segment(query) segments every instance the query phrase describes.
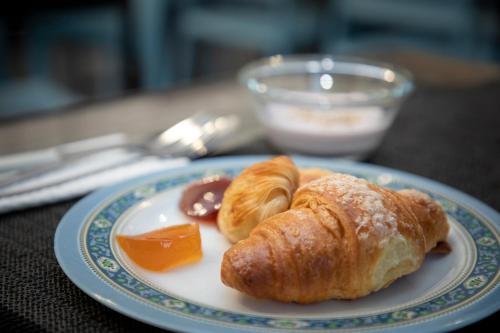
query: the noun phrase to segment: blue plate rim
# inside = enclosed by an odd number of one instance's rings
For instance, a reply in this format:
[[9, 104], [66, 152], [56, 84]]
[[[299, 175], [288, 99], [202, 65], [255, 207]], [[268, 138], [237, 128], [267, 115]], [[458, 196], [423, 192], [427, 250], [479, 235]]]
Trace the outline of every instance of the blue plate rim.
[[[161, 177], [174, 176], [185, 171], [185, 167], [162, 171], [125, 181], [115, 185], [98, 190], [90, 194], [78, 202], [64, 215], [57, 228], [54, 241], [54, 250], [59, 264], [70, 280], [92, 298], [118, 312], [135, 319], [158, 327], [193, 332], [247, 332], [256, 331], [256, 327], [249, 328], [221, 325], [208, 321], [188, 319], [174, 314], [162, 312], [154, 307], [131, 298], [112, 287], [95, 275], [85, 263], [81, 255], [77, 241], [84, 221], [92, 213], [95, 208], [112, 195], [125, 189]], [[332, 158], [321, 158], [298, 156], [291, 156], [298, 163], [310, 164], [321, 166], [348, 168], [362, 172], [375, 173], [388, 173], [400, 179], [406, 179], [413, 183], [418, 182], [428, 189], [445, 195], [481, 214], [491, 222], [498, 232], [500, 228], [500, 215], [492, 208], [472, 197], [447, 185], [417, 175], [394, 169], [371, 164]], [[382, 329], [384, 331], [398, 330], [411, 333], [423, 331], [430, 332], [439, 332], [457, 329], [479, 320], [499, 310], [500, 306], [500, 289], [498, 284], [481, 298], [468, 306], [437, 317], [415, 323]], [[224, 163], [248, 165], [271, 157], [271, 155], [242, 155], [210, 158], [194, 162], [187, 167], [191, 169], [202, 169], [208, 167], [216, 167]], [[272, 331], [286, 331], [280, 328]], [[371, 329], [372, 333], [380, 329]], [[74, 260], [75, 256], [81, 260]], [[76, 220], [80, 223], [75, 226]]]

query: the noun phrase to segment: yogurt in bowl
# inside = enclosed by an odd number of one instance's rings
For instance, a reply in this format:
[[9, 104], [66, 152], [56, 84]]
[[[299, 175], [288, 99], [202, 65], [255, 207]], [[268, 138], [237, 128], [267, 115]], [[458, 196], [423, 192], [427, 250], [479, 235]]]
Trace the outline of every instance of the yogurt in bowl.
[[396, 70], [393, 66], [353, 58], [324, 56], [276, 56], [246, 65], [240, 72], [240, 81], [252, 94], [256, 103], [257, 115], [266, 130], [267, 135], [271, 142], [286, 151], [347, 156], [363, 156], [377, 148], [385, 133], [392, 123], [401, 103], [414, 88], [409, 74], [401, 69]]

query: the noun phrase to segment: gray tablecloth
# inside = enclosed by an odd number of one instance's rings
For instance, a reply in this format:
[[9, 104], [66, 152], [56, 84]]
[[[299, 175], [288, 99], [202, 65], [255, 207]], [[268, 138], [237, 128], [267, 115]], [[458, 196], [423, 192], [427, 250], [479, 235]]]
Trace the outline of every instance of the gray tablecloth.
[[[483, 86], [459, 90], [442, 90], [421, 88], [408, 100], [380, 148], [367, 162], [404, 170], [448, 184], [478, 198], [499, 211], [500, 205], [500, 82]], [[73, 201], [2, 215], [0, 215], [0, 331], [101, 332], [116, 332], [151, 331], [157, 329], [121, 315], [96, 302], [73, 285], [58, 266], [53, 249], [54, 232], [61, 217], [77, 201]], [[273, 153], [278, 152], [263, 140], [238, 150], [235, 154]], [[487, 327], [495, 327], [498, 316], [494, 315], [462, 330], [467, 331], [478, 331]]]

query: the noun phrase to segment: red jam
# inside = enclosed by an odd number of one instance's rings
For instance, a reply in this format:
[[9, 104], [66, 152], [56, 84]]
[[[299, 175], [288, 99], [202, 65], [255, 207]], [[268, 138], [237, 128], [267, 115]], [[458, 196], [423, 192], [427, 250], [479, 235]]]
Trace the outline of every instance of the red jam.
[[216, 223], [217, 215], [221, 205], [224, 193], [231, 182], [230, 178], [218, 176], [212, 176], [203, 179], [188, 186], [184, 191], [180, 201], [180, 208], [182, 212], [188, 216], [201, 221]]

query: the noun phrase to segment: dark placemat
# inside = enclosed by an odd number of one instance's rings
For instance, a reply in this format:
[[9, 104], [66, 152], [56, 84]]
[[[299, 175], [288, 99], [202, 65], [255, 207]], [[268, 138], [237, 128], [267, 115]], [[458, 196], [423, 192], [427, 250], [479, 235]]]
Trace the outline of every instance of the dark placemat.
[[[498, 210], [500, 206], [500, 106], [497, 99], [500, 94], [500, 82], [465, 90], [441, 90], [421, 88], [408, 100], [380, 148], [367, 162], [374, 163], [403, 170], [434, 179], [457, 188], [478, 198]], [[97, 332], [107, 332], [160, 331], [155, 328], [128, 318], [101, 305], [82, 292], [68, 280], [57, 264], [53, 249], [53, 236], [58, 223], [64, 214], [77, 200], [73, 200], [53, 205], [0, 215], [0, 331]], [[264, 141], [258, 141], [234, 153], [273, 153], [277, 151]], [[495, 315], [460, 331], [478, 331], [495, 325], [499, 316]]]

